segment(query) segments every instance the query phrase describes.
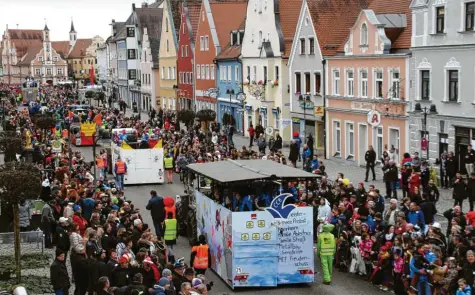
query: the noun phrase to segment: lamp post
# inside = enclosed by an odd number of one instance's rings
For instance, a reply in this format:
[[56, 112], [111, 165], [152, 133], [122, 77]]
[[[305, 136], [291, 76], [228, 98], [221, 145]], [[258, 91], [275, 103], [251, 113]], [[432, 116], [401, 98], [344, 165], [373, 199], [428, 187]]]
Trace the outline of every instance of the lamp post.
[[305, 97], [301, 94], [300, 94], [298, 99], [301, 104], [301, 107], [303, 107], [304, 113], [304, 120], [303, 137], [305, 141], [306, 135], [306, 113], [307, 105], [310, 101], [311, 103], [311, 99], [309, 95], [306, 95]]
[[239, 101], [241, 109], [242, 109], [241, 127], [242, 127], [242, 135], [244, 135], [244, 110], [246, 98], [246, 94], [243, 92], [241, 91], [236, 94], [236, 99]]
[[415, 113], [419, 113], [423, 115], [422, 122], [422, 128], [423, 130], [421, 136], [421, 146], [423, 141], [427, 142], [426, 143], [426, 157], [428, 161], [429, 159], [429, 138], [427, 128], [427, 116], [430, 115], [434, 115], [438, 114], [436, 107], [436, 105], [432, 104], [431, 104], [429, 108], [425, 107], [421, 107], [421, 103], [417, 103], [416, 102], [414, 111]]

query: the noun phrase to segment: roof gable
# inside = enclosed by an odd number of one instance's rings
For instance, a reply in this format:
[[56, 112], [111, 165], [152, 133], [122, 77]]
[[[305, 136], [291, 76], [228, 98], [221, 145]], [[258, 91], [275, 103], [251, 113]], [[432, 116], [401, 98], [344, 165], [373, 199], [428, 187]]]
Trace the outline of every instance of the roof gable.
[[239, 29], [246, 17], [247, 7], [247, 2], [237, 1], [235, 2], [221, 2], [211, 3], [211, 7], [212, 13], [216, 28], [218, 43], [221, 48], [224, 48], [229, 42], [229, 38], [231, 31]]
[[331, 56], [336, 54], [340, 45], [345, 43], [349, 35], [349, 33], [362, 9], [368, 8], [368, 0], [307, 0], [309, 11], [311, 16], [311, 20], [315, 30], [322, 55], [327, 56]]
[[297, 25], [299, 18], [300, 12], [302, 5], [302, 0], [279, 0], [279, 7], [280, 25], [284, 40], [284, 46], [283, 57], [289, 57], [291, 50]]
[[73, 48], [71, 50], [68, 56], [70, 58], [84, 58], [86, 55], [86, 51], [88, 47], [92, 44], [92, 39], [77, 39], [75, 44]]

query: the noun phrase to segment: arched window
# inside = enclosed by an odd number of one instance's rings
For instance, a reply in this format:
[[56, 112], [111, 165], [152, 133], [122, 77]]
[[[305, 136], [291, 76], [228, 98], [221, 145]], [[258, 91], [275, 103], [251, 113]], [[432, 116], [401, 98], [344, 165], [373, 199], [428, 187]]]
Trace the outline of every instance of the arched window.
[[366, 23], [363, 23], [361, 27], [360, 34], [360, 45], [368, 45], [368, 29]]
[[262, 31], [259, 31], [258, 40], [258, 44], [259, 48], [262, 47], [263, 37]]

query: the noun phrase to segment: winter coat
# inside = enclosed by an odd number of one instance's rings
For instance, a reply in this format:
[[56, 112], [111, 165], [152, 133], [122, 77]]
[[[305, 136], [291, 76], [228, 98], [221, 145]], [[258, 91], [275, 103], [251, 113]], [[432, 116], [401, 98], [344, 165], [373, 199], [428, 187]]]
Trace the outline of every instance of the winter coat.
[[371, 254], [373, 243], [373, 241], [369, 239], [370, 240], [362, 240], [360, 244], [360, 252], [362, 257], [365, 258], [369, 258]]
[[297, 143], [292, 143], [290, 146], [289, 157], [288, 157], [290, 161], [295, 162], [298, 160], [299, 153], [299, 149]]
[[282, 143], [283, 141], [281, 136], [279, 134], [276, 138], [275, 142], [274, 147], [275, 150], [279, 150], [282, 149]]
[[419, 210], [415, 211], [410, 211], [408, 214], [408, 219], [409, 223], [414, 224], [412, 225], [417, 225], [422, 228], [424, 228], [425, 224], [425, 220], [423, 211]]
[[30, 207], [27, 202], [23, 205], [18, 205], [19, 207], [19, 224], [21, 228], [25, 228], [29, 226], [30, 226], [30, 218], [31, 220], [30, 211]]
[[154, 196], [156, 197], [151, 198], [146, 206], [146, 209], [151, 211], [151, 215], [154, 222], [155, 223], [163, 222], [165, 218], [165, 211], [164, 207], [163, 198], [159, 196]]
[[70, 287], [69, 275], [68, 274], [67, 268], [65, 262], [60, 261], [56, 259], [52, 264], [50, 268], [50, 278], [51, 284], [55, 290], [58, 289], [66, 289]]
[[466, 191], [467, 189], [467, 194], [470, 200], [471, 201], [475, 201], [475, 179], [470, 178], [468, 181]]
[[[465, 181], [462, 179], [460, 179], [458, 183], [454, 183], [453, 186], [453, 199], [458, 200], [462, 200], [466, 199], [467, 195], [466, 186]], [[458, 179], [454, 180], [457, 181], [457, 180]]]

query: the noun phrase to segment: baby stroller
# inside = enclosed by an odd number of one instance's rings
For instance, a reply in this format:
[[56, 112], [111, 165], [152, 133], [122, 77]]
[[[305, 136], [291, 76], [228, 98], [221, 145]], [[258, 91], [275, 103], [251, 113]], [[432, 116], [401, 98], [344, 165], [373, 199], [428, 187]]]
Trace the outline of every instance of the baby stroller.
[[354, 238], [353, 245], [350, 250], [351, 256], [351, 262], [349, 271], [352, 273], [362, 275], [366, 275], [366, 269], [365, 264], [360, 251], [361, 236], [355, 236]]

